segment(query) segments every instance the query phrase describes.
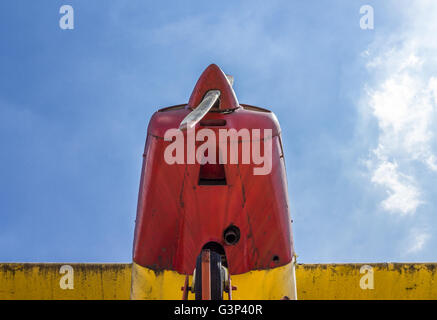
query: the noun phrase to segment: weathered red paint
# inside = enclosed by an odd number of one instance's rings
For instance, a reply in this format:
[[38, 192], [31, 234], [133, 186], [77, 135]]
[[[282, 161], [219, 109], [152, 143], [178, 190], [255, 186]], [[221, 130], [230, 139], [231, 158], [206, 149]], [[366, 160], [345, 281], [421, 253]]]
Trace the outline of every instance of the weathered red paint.
[[[195, 267], [196, 259], [205, 244], [212, 241], [222, 244], [226, 253], [230, 274], [238, 274], [257, 269], [266, 269], [288, 264], [294, 255], [284, 159], [278, 121], [273, 113], [264, 109], [238, 103], [232, 89], [221, 70], [216, 65], [211, 65], [205, 71], [197, 83], [189, 104], [170, 107], [156, 112], [151, 118], [148, 129], [144, 155], [138, 203], [133, 255], [133, 259], [137, 264], [157, 270], [174, 270], [184, 274], [192, 274]], [[166, 129], [178, 128], [181, 121], [201, 100], [206, 92], [211, 89], [221, 89], [220, 109], [233, 109], [229, 112], [209, 112], [200, 123], [196, 124], [196, 129], [207, 127], [217, 132], [221, 128], [273, 129], [272, 147], [273, 155], [271, 173], [267, 175], [253, 175], [254, 164], [241, 164], [241, 143], [239, 143], [239, 153], [240, 164], [223, 164], [227, 185], [199, 185], [200, 164], [167, 164], [164, 160], [164, 150], [171, 143], [163, 140]], [[226, 245], [223, 239], [223, 231], [231, 225], [239, 226], [241, 237], [236, 245]], [[213, 168], [208, 172], [214, 176], [221, 173]], [[224, 126], [207, 126], [210, 122], [225, 124]], [[265, 138], [261, 129], [261, 141]], [[196, 141], [196, 145], [204, 143]]]
[[211, 277], [211, 269], [210, 262], [211, 264], [210, 255], [210, 251], [208, 250], [202, 250], [201, 262], [202, 276], [202, 300], [211, 300], [211, 283], [210, 285]]
[[219, 109], [224, 110], [231, 109], [235, 109], [239, 108], [239, 104], [234, 91], [228, 82], [226, 76], [220, 68], [216, 64], [211, 64], [202, 74], [198, 80], [190, 98], [188, 104], [189, 107], [194, 108], [199, 105], [207, 91], [215, 89], [221, 91], [221, 97], [219, 105]]

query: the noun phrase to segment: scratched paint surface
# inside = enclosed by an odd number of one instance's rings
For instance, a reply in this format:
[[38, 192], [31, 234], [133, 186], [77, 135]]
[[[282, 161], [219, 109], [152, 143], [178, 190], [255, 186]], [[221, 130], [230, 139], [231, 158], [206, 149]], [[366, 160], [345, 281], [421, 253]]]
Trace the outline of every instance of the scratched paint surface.
[[[310, 264], [306, 265], [298, 264], [296, 270], [298, 299], [437, 299], [437, 263], [418, 263], [414, 264], [388, 263], [381, 263], [377, 264], [369, 264], [374, 270], [374, 289], [361, 290], [360, 279], [367, 274], [360, 273], [360, 268], [365, 264]], [[28, 263], [0, 263], [0, 299], [114, 299], [118, 300], [129, 299], [131, 280], [131, 264], [86, 264], [64, 263], [60, 264]], [[60, 282], [62, 275], [59, 271], [62, 265], [72, 265], [74, 272], [74, 289], [60, 289]]]
[[[85, 299], [89, 300], [112, 299], [128, 299], [129, 295], [131, 275], [131, 264], [87, 264], [65, 263], [61, 264], [55, 263], [0, 263], [0, 299]], [[73, 269], [73, 289], [61, 289], [60, 284], [60, 280], [65, 274], [60, 274], [60, 269], [62, 265], [71, 265]]]
[[360, 269], [364, 264], [317, 264], [299, 265], [296, 269], [298, 299], [402, 299], [437, 299], [437, 263], [412, 263], [408, 264], [400, 263], [378, 263], [376, 264], [369, 264], [373, 269], [373, 275], [374, 289], [367, 289], [363, 290], [360, 286], [360, 279], [367, 273], [360, 273]]

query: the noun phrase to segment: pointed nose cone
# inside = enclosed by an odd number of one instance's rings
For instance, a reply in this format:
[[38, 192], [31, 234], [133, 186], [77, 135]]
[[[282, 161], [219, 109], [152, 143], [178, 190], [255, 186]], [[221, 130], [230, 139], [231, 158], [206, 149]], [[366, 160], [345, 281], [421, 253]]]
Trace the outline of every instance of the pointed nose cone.
[[196, 108], [200, 103], [205, 95], [209, 90], [219, 90], [221, 93], [219, 100], [219, 109], [224, 110], [235, 109], [239, 107], [239, 104], [232, 86], [223, 72], [217, 65], [211, 63], [204, 71], [198, 80], [189, 100], [188, 106], [192, 108]]

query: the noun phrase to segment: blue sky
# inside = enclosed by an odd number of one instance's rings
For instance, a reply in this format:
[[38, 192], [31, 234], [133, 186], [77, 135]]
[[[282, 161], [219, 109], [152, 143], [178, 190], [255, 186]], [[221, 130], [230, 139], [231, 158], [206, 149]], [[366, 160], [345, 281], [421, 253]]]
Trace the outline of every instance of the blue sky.
[[[282, 127], [296, 249], [300, 263], [415, 261], [437, 261], [437, 217], [436, 212], [437, 144], [435, 127], [437, 111], [437, 45], [435, 41], [437, 5], [434, 1], [360, 1], [336, 0], [288, 1], [166, 2], [131, 0], [97, 1], [9, 0], [0, 2], [0, 261], [59, 262], [130, 262], [142, 155], [149, 118], [158, 108], [187, 102], [197, 78], [210, 63], [215, 63], [235, 78], [234, 87], [240, 102], [266, 107], [276, 113]], [[75, 15], [75, 30], [61, 30], [59, 8], [65, 4], [73, 5]], [[375, 15], [374, 30], [360, 29], [360, 6], [373, 5]]]

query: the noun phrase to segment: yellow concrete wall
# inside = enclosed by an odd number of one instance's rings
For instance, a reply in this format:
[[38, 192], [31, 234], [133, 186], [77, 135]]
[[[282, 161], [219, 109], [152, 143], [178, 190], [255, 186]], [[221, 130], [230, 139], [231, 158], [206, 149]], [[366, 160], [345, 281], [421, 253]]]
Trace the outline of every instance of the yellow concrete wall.
[[[414, 264], [386, 263], [369, 264], [373, 269], [373, 289], [361, 289], [360, 282], [364, 282], [363, 276], [369, 276], [369, 271], [359, 272], [364, 264], [298, 264], [296, 270], [298, 299], [437, 299], [437, 263], [418, 263]], [[131, 264], [86, 264], [64, 263], [60, 264], [30, 263], [0, 263], [0, 299], [129, 299], [131, 279]], [[61, 289], [60, 284], [61, 279], [64, 275], [59, 272], [62, 265], [71, 265], [74, 272], [74, 289]], [[366, 281], [367, 286], [370, 281]]]

